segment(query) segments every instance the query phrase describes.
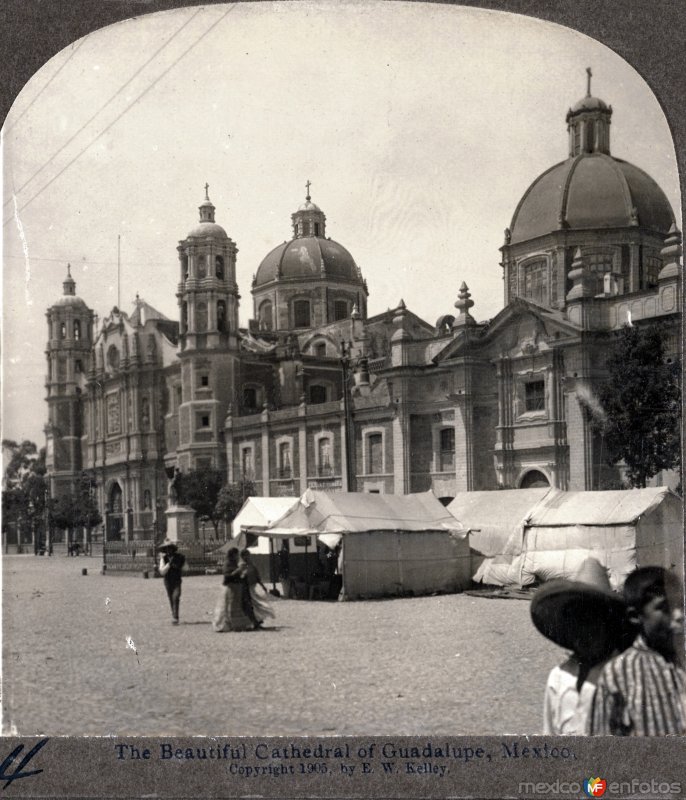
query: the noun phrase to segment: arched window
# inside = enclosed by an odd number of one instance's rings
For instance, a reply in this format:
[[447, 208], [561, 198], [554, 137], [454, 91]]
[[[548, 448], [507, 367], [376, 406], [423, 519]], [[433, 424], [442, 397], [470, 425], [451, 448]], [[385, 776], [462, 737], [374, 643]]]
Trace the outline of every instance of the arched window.
[[520, 486], [521, 489], [534, 488], [541, 488], [550, 486], [549, 481], [545, 474], [538, 470], [531, 470], [524, 475], [521, 481]]
[[143, 508], [147, 510], [147, 509], [151, 509], [151, 495], [150, 490], [146, 489], [143, 495]]
[[255, 411], [257, 408], [257, 399], [258, 401], [257, 390], [255, 387], [243, 387], [243, 405], [246, 411]]
[[117, 370], [119, 366], [119, 351], [115, 345], [111, 345], [108, 349], [107, 354], [107, 362], [109, 366], [112, 370]]
[[197, 278], [205, 278], [207, 273], [207, 264], [205, 255], [199, 255], [197, 258]]
[[320, 234], [320, 224], [316, 222], [314, 224], [314, 235], [318, 237]]
[[325, 357], [327, 354], [327, 346], [325, 342], [319, 342], [314, 345], [313, 349], [314, 353], [317, 357]]
[[295, 300], [293, 306], [294, 328], [305, 328], [310, 327], [310, 304], [309, 300]]
[[221, 332], [225, 332], [227, 328], [226, 321], [226, 304], [224, 300], [218, 300], [217, 303], [217, 329]]
[[181, 268], [184, 282], [188, 277], [188, 272], [189, 260], [187, 255], [183, 254], [181, 257]]
[[271, 301], [266, 300], [259, 306], [258, 321], [259, 330], [268, 331], [273, 330], [273, 314]]
[[215, 255], [215, 274], [218, 279], [224, 279], [224, 258], [220, 255]]
[[66, 325], [63, 321], [60, 326], [60, 338], [65, 340], [66, 336]]
[[181, 309], [181, 333], [185, 333], [187, 329], [188, 323], [188, 312], [187, 303], [183, 301]]
[[196, 332], [201, 333], [206, 332], [208, 323], [207, 306], [205, 303], [198, 303], [196, 310]]
[[75, 320], [73, 324], [74, 339], [78, 341], [81, 337], [81, 329], [80, 322], [79, 320]]

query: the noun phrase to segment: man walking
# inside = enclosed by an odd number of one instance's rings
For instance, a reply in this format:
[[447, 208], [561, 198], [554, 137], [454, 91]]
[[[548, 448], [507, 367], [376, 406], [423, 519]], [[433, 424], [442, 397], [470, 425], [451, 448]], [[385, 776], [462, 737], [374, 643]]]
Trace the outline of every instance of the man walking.
[[172, 624], [177, 625], [179, 621], [179, 612], [182, 578], [182, 572], [185, 562], [185, 556], [179, 552], [176, 543], [167, 538], [159, 548], [160, 552], [159, 573], [163, 578], [172, 613]]

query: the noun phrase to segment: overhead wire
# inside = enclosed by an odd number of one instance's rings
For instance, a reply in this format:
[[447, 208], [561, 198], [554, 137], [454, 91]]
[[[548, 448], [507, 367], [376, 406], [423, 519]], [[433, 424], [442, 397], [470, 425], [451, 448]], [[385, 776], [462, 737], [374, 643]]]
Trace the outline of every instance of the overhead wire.
[[[14, 195], [18, 194], [59, 156], [99, 114], [119, 96], [158, 55], [161, 51], [167, 47], [196, 16], [200, 13], [202, 9], [198, 9], [187, 19], [183, 23], [141, 66], [137, 68], [130, 78], [94, 112], [88, 120], [79, 127], [71, 137], [67, 139], [55, 153], [46, 161], [19, 187], [13, 191]], [[4, 206], [12, 202], [12, 196], [5, 201]]]
[[[17, 209], [17, 213], [21, 212], [51, 185], [84, 153], [103, 136], [138, 102], [162, 80], [172, 69], [218, 25], [236, 6], [232, 6], [191, 44], [151, 83], [110, 123], [87, 145], [74, 156], [63, 168]], [[3, 227], [15, 217], [11, 216], [3, 222]]]
[[72, 49], [68, 57], [61, 63], [59, 67], [37, 93], [16, 119], [11, 121], [9, 125], [4, 129], [3, 135], [7, 135], [16, 125], [30, 109], [42, 94], [50, 85], [74, 56], [89, 36], [87, 35], [80, 39]]

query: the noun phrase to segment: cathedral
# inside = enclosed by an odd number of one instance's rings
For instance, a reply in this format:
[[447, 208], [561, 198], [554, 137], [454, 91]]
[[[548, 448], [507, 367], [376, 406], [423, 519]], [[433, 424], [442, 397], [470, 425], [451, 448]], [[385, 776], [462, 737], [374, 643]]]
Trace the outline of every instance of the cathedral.
[[622, 474], [604, 463], [602, 439], [592, 428], [590, 408], [604, 376], [608, 350], [624, 324], [658, 323], [665, 331], [670, 358], [680, 358], [681, 238], [671, 206], [658, 184], [638, 167], [610, 155], [611, 106], [588, 94], [566, 113], [569, 157], [534, 179], [515, 209], [500, 250], [504, 287], [504, 307], [493, 319], [478, 321], [468, 286], [456, 287], [454, 309], [443, 309], [433, 325], [418, 317], [404, 304], [375, 316], [367, 315], [368, 286], [351, 252], [328, 235], [325, 213], [312, 200], [308, 181], [306, 200], [291, 216], [292, 238], [265, 254], [252, 281], [252, 319], [240, 327], [236, 245], [216, 219], [206, 185], [198, 221], [178, 244], [178, 322], [168, 319], [140, 297], [130, 314], [115, 307], [96, 329], [94, 312], [79, 298], [68, 268], [61, 298], [48, 309], [46, 454], [52, 497], [71, 489], [84, 471], [91, 476], [110, 538], [149, 539], [168, 505], [168, 483], [173, 474], [210, 466], [223, 470], [229, 483], [249, 478], [262, 496], [297, 496], [307, 488], [402, 494], [432, 489], [441, 499], [461, 491], [550, 486], [572, 490], [617, 488]]

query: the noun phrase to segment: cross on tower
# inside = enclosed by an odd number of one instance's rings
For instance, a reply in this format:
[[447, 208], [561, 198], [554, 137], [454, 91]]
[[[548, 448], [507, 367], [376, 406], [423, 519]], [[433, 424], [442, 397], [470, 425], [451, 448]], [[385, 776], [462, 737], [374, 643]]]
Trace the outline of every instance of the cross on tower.
[[306, 195], [306, 199], [308, 202], [311, 198], [310, 197], [310, 189], [311, 183], [308, 178], [306, 185], [306, 190], [307, 194]]
[[206, 200], [209, 200], [208, 189], [209, 189], [209, 185], [206, 181], [205, 188], [206, 196]]
[[587, 96], [591, 97], [591, 85], [592, 71], [590, 67], [588, 67], [587, 69], [586, 67], [587, 77]]

